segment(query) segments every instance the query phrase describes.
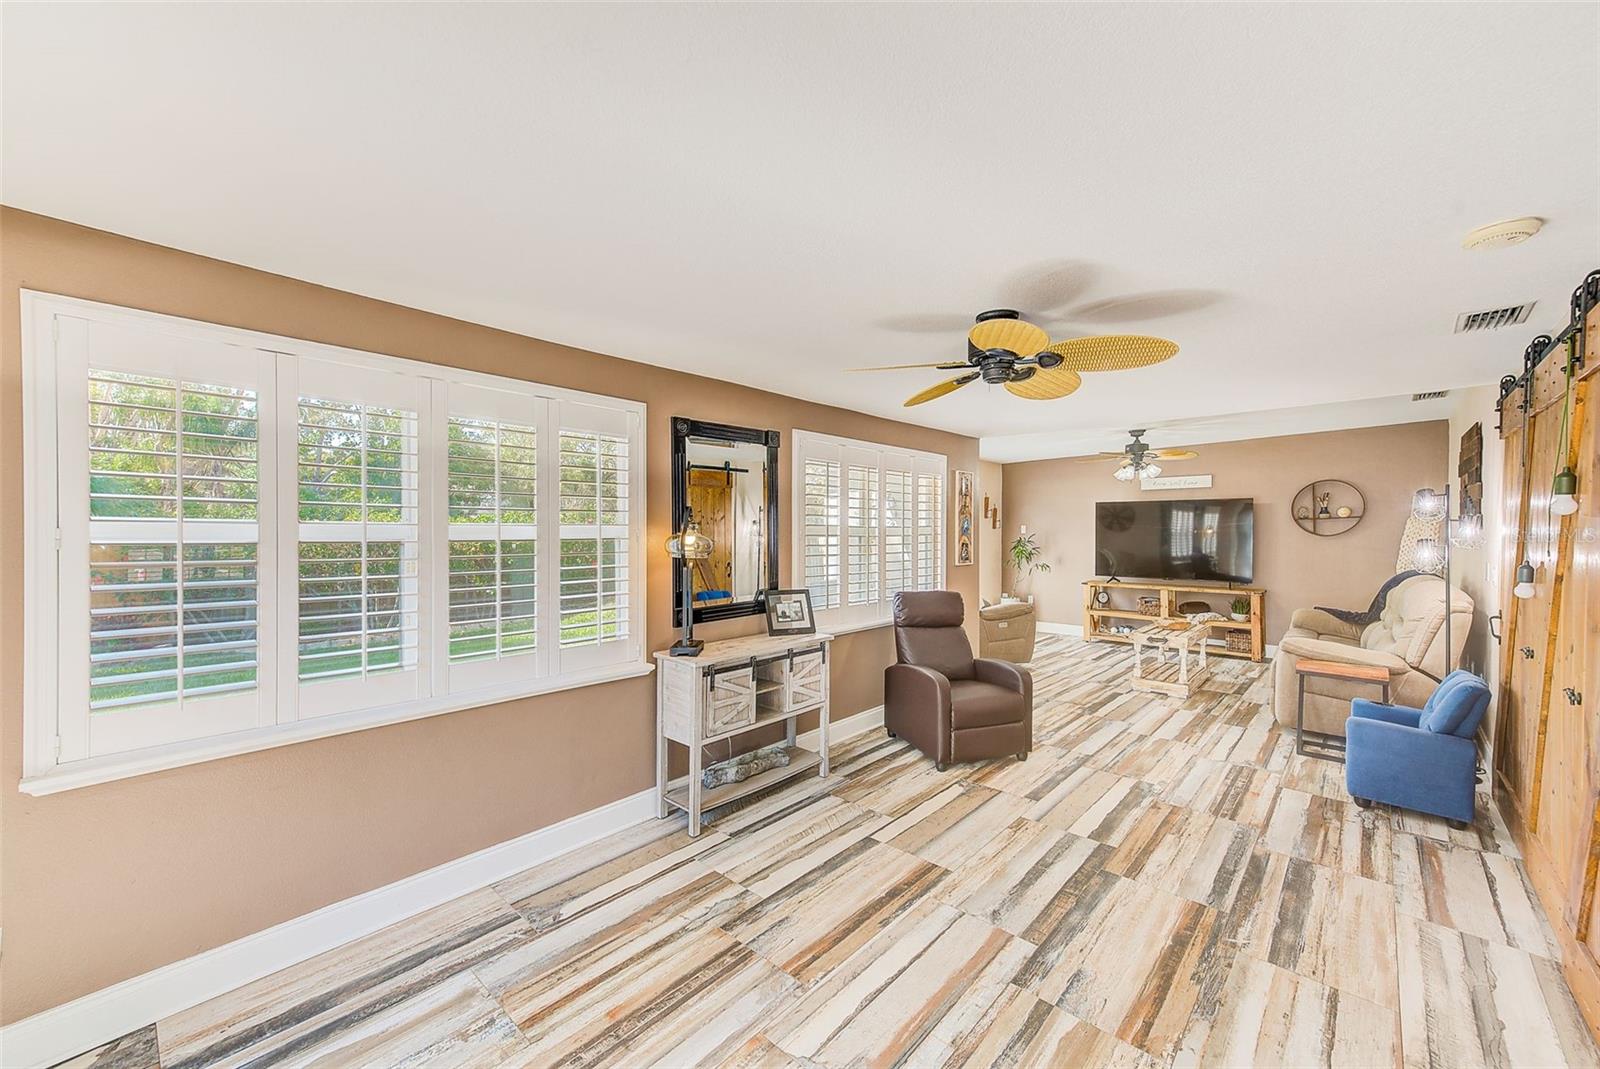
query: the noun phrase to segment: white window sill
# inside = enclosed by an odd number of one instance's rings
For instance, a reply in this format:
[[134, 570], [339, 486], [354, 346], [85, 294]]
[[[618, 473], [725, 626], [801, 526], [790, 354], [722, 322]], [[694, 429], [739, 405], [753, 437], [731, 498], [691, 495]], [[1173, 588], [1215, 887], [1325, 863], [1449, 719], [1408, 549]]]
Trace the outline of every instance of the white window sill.
[[546, 694], [648, 675], [655, 670], [651, 663], [610, 666], [584, 674], [508, 688], [494, 688], [406, 703], [403, 707], [382, 708], [325, 716], [279, 725], [270, 725], [220, 736], [71, 762], [20, 780], [19, 789], [27, 795], [41, 796], [221, 758]]

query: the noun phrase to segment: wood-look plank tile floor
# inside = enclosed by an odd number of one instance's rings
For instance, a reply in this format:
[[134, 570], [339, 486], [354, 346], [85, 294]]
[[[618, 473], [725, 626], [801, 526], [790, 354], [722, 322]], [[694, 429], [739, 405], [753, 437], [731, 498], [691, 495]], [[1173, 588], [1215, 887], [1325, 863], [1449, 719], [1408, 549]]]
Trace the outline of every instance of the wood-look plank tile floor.
[[1557, 961], [1558, 947], [1510, 838], [1485, 797], [1476, 826], [1462, 831], [1414, 814], [1356, 808], [1344, 791], [1341, 766], [1298, 757], [1272, 715], [1268, 666], [1224, 660], [1190, 699], [1131, 691], [1127, 650], [1047, 636], [1035, 661], [1036, 748], [1031, 757], [957, 766], [947, 772], [879, 730], [838, 747], [830, 780], [802, 779], [722, 813], [691, 840], [680, 816], [652, 821], [151, 1025], [68, 1064], [107, 1067], [480, 1065], [973, 1066], [1183, 1065], [1488, 1066], [1600, 1065]]

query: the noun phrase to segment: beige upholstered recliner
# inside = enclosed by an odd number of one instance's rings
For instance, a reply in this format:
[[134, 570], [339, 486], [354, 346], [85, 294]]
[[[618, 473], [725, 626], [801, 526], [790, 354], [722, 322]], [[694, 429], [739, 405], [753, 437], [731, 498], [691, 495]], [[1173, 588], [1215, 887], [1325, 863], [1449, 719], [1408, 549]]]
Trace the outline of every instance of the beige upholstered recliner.
[[1020, 664], [1033, 660], [1036, 638], [1035, 606], [1030, 602], [1013, 601], [980, 607], [980, 657], [998, 659]]
[[[1415, 708], [1421, 707], [1446, 673], [1444, 634], [1445, 586], [1439, 576], [1425, 575], [1404, 580], [1390, 591], [1379, 619], [1363, 628], [1318, 609], [1297, 609], [1278, 647], [1274, 669], [1274, 702], [1277, 721], [1290, 727], [1295, 723], [1298, 677], [1294, 669], [1295, 660], [1306, 658], [1384, 667], [1390, 672], [1390, 702]], [[1378, 699], [1376, 685], [1309, 676], [1306, 680], [1305, 728], [1343, 737], [1352, 697]], [[1472, 622], [1473, 600], [1458, 588], [1451, 594], [1451, 664], [1458, 664]]]

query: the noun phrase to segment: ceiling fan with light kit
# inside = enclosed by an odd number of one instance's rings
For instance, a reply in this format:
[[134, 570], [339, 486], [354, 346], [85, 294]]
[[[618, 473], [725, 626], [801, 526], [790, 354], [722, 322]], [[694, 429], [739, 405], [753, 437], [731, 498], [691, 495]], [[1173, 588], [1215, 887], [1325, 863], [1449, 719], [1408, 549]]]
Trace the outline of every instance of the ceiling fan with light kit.
[[1019, 312], [1009, 309], [996, 309], [979, 313], [969, 333], [967, 360], [851, 369], [858, 371], [933, 369], [963, 372], [912, 395], [903, 403], [907, 407], [918, 405], [950, 393], [974, 381], [1003, 386], [1014, 395], [1027, 400], [1050, 400], [1068, 396], [1081, 385], [1081, 374], [1141, 368], [1169, 359], [1179, 350], [1177, 344], [1159, 337], [1129, 334], [1103, 335], [1052, 342], [1045, 330], [1022, 319]]
[[1120, 481], [1130, 482], [1136, 479], [1154, 478], [1160, 475], [1163, 469], [1157, 461], [1182, 461], [1198, 458], [1196, 451], [1180, 448], [1153, 448], [1141, 439], [1147, 429], [1133, 429], [1128, 432], [1133, 440], [1119, 452], [1104, 452], [1090, 456], [1079, 458], [1079, 463], [1102, 463], [1116, 460], [1120, 465], [1112, 475]]

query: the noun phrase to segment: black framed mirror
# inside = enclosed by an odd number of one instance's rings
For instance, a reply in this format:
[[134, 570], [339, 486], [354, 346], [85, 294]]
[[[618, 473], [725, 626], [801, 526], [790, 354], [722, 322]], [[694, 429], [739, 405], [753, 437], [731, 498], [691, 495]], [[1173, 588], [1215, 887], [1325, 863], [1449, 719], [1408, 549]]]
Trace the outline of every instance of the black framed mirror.
[[685, 576], [692, 576], [694, 623], [763, 614], [765, 591], [779, 586], [779, 432], [676, 417], [672, 420], [673, 530], [681, 530], [691, 508], [702, 533], [713, 541], [710, 558], [685, 562], [673, 569], [674, 627], [682, 627]]

